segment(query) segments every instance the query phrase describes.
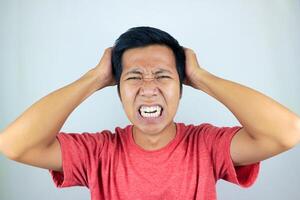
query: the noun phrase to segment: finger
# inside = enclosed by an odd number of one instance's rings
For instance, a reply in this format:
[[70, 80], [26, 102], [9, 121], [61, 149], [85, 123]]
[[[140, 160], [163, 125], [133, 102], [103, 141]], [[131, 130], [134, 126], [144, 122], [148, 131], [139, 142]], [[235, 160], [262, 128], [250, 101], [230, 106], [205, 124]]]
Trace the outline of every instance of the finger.
[[104, 54], [109, 55], [111, 55], [112, 51], [112, 47], [108, 47], [110, 48], [106, 48]]

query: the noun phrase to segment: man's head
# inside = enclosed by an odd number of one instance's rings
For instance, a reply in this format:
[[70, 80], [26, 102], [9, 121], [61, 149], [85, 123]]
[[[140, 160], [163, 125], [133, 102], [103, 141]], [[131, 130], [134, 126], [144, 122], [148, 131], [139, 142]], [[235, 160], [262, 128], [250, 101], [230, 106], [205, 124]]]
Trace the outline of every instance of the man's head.
[[169, 34], [168, 33], [156, 28], [150, 27], [140, 26], [142, 27], [135, 27], [130, 29], [121, 35], [116, 41], [112, 51], [112, 63], [114, 76], [117, 82], [118, 92], [120, 87], [120, 79], [123, 69], [122, 61], [122, 57], [125, 51], [134, 48], [145, 47], [151, 45], [157, 44], [167, 46], [172, 50], [175, 57], [176, 66], [177, 72], [179, 76], [180, 82], [180, 91], [182, 94], [182, 84], [185, 77], [185, 55], [183, 47], [179, 45], [178, 41]]
[[112, 62], [114, 75], [118, 86], [118, 90], [125, 112], [132, 123], [140, 130], [145, 133], [150, 134], [160, 133], [172, 123], [177, 110], [182, 91], [182, 84], [185, 74], [185, 57], [184, 50], [173, 37], [167, 33], [155, 28], [147, 27], [137, 27], [128, 30], [118, 38], [112, 51]]

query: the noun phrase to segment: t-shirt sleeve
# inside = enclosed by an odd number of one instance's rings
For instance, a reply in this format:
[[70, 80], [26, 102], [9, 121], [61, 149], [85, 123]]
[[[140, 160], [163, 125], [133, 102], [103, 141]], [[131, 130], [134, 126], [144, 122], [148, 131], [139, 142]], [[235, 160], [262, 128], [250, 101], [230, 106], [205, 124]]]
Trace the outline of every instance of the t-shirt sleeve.
[[60, 132], [56, 137], [60, 143], [62, 159], [62, 166], [63, 170], [62, 172], [51, 170], [49, 171], [54, 182], [56, 187], [59, 188], [75, 186], [84, 186], [89, 187], [89, 173], [93, 163], [95, 163], [95, 159], [99, 158], [100, 153], [104, 143], [103, 138], [101, 133], [94, 134], [88, 133], [76, 134], [78, 133], [68, 133]]
[[254, 184], [257, 178], [259, 171], [260, 166], [260, 162], [242, 166], [234, 166], [231, 156], [230, 151], [230, 146], [233, 136], [242, 128], [241, 126], [225, 127], [217, 127], [210, 124], [204, 124], [203, 129], [205, 133], [205, 140], [207, 147], [212, 159], [214, 170], [216, 180], [221, 179], [225, 180], [238, 185], [242, 187], [249, 187]]

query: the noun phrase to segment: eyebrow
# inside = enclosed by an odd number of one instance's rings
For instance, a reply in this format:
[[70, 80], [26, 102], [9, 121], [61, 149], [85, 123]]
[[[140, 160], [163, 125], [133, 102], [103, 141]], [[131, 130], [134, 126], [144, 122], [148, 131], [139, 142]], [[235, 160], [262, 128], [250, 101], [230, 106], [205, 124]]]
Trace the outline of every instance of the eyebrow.
[[153, 74], [157, 74], [166, 73], [172, 74], [173, 73], [169, 70], [161, 68], [158, 68], [160, 69]]
[[137, 69], [132, 69], [134, 70], [131, 70], [125, 73], [124, 76], [128, 75], [129, 74], [136, 74], [140, 75], [143, 73]]

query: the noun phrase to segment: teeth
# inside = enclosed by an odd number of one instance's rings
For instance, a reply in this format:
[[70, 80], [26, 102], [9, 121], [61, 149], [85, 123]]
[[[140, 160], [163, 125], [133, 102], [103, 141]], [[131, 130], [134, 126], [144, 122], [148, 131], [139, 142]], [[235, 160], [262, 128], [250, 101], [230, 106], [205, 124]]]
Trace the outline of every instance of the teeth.
[[144, 117], [149, 117], [147, 118], [152, 117], [152, 118], [155, 117], [159, 117], [161, 113], [162, 107], [158, 106], [143, 106], [140, 108], [140, 112], [143, 118]]
[[143, 106], [139, 109], [143, 112], [153, 112], [161, 108], [160, 106], [148, 106], [150, 107], [146, 106]]

